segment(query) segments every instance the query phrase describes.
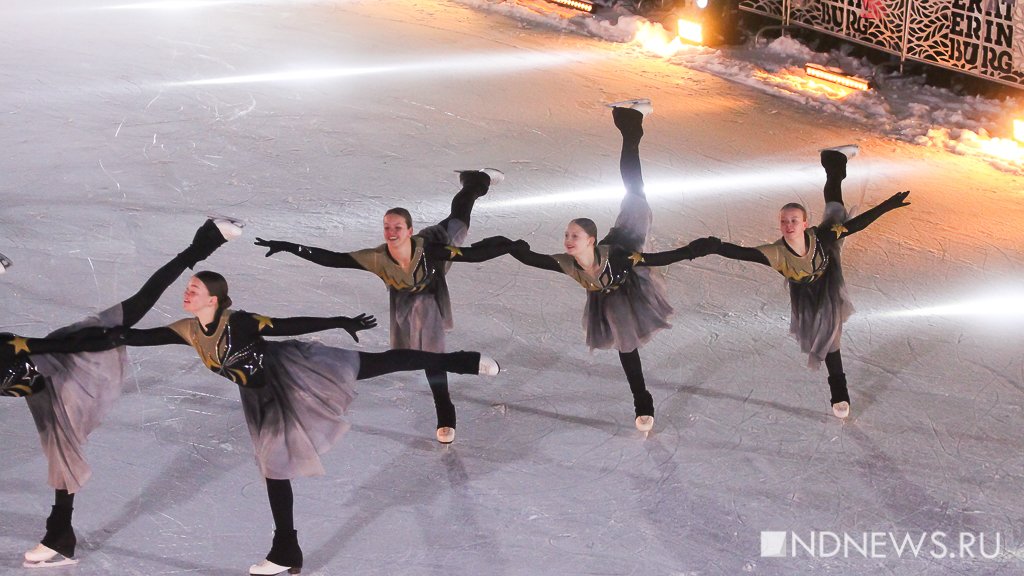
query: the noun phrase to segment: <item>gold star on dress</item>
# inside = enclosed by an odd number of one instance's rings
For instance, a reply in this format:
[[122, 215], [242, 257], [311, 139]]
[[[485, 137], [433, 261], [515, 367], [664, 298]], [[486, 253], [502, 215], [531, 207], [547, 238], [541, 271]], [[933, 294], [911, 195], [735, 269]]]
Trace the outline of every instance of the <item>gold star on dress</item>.
[[640, 263], [645, 261], [642, 253], [638, 252], [633, 252], [629, 257], [633, 264], [635, 266]]
[[835, 234], [837, 239], [841, 237], [844, 233], [848, 232], [848, 229], [840, 223], [832, 225], [831, 229]]
[[18, 354], [20, 352], [31, 353], [27, 342], [27, 338], [17, 336], [13, 338], [7, 343], [14, 347], [14, 354]]
[[463, 254], [460, 248], [456, 246], [449, 246], [445, 247], [450, 251], [449, 260], [450, 260], [457, 256], [462, 256]]
[[267, 326], [273, 327], [273, 323], [271, 318], [262, 315], [254, 314], [253, 318], [258, 321], [258, 331], [262, 331]]

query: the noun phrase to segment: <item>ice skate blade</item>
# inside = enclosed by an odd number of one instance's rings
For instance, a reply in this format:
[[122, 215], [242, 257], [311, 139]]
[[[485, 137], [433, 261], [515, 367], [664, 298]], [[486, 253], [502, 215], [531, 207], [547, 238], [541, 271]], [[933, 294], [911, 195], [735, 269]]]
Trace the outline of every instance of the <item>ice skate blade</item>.
[[456, 432], [455, 428], [451, 427], [439, 427], [436, 431], [436, 437], [438, 442], [446, 445], [450, 444], [454, 441]]
[[500, 367], [496, 360], [487, 356], [481, 355], [479, 366], [479, 375], [496, 376], [500, 371]]
[[209, 215], [209, 218], [212, 219], [224, 238], [229, 241], [240, 237], [245, 224], [242, 220], [234, 218], [218, 215]]
[[850, 406], [848, 402], [843, 401], [832, 405], [833, 414], [837, 417], [841, 419], [845, 419], [849, 417], [850, 413]]
[[24, 555], [23, 567], [28, 568], [48, 568], [78, 564], [78, 560], [74, 558], [70, 558], [66, 557], [54, 550], [40, 543], [34, 549], [27, 551]]
[[610, 108], [628, 108], [636, 110], [642, 113], [645, 117], [653, 113], [653, 106], [650, 99], [644, 98], [628, 100], [606, 104], [606, 106]]
[[637, 416], [635, 420], [635, 425], [638, 431], [644, 432], [646, 436], [653, 428], [654, 424], [654, 417], [647, 415], [643, 415], [641, 416]]
[[0, 274], [2, 274], [9, 268], [13, 265], [12, 261], [8, 258], [2, 254], [0, 254]]
[[257, 564], [250, 566], [249, 573], [252, 576], [275, 576], [281, 574], [300, 574], [302, 568], [298, 567], [289, 567], [278, 565], [268, 560], [264, 560]]
[[860, 151], [859, 145], [853, 144], [843, 145], [821, 149], [819, 152], [834, 151], [841, 153], [849, 159], [858, 155]]

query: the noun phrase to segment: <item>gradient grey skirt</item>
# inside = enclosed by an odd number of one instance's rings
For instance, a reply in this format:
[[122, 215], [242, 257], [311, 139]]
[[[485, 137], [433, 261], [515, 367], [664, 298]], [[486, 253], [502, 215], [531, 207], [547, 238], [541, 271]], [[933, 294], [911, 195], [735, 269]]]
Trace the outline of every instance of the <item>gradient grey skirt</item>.
[[255, 457], [262, 476], [272, 479], [288, 479], [325, 474], [319, 455], [328, 451], [350, 427], [342, 417], [356, 396], [355, 385], [359, 369], [359, 352], [308, 342], [287, 340], [267, 342], [263, 362], [264, 387], [258, 388], [239, 387], [243, 409], [254, 446]]
[[[392, 349], [411, 349], [432, 352], [445, 352], [445, 333], [453, 327], [453, 319], [450, 298], [445, 276], [450, 262], [436, 281], [433, 292], [407, 292], [390, 289], [390, 336]], [[468, 227], [460, 220], [452, 219], [446, 228], [436, 224], [423, 229], [419, 234], [429, 241], [459, 246], [464, 242], [468, 234]]]
[[[843, 324], [854, 311], [844, 281], [841, 264], [841, 240], [829, 248], [829, 263], [823, 275], [815, 281], [808, 284], [789, 283], [791, 302], [791, 318], [790, 331], [801, 347], [801, 351], [808, 354], [808, 368], [818, 369], [828, 353], [839, 350]], [[818, 230], [829, 230], [834, 223], [844, 222], [847, 218], [847, 212], [842, 204], [831, 202], [826, 205], [825, 214]]]
[[[583, 318], [587, 344], [592, 349], [615, 349], [621, 352], [631, 352], [647, 342], [660, 330], [671, 327], [668, 319], [675, 313], [667, 299], [664, 281], [660, 273], [648, 267], [635, 267], [620, 288], [610, 292], [589, 292]], [[599, 244], [618, 245], [630, 251], [644, 251], [653, 217], [645, 195], [627, 193], [620, 206], [620, 211], [614, 226]]]
[[[38, 431], [43, 451], [48, 461], [48, 482], [51, 487], [77, 493], [92, 474], [82, 449], [90, 433], [100, 425], [111, 407], [121, 395], [127, 364], [127, 355], [123, 346], [105, 352], [31, 355], [40, 373], [46, 377], [47, 384], [45, 389], [26, 398]], [[111, 327], [121, 325], [123, 316], [121, 306], [118, 304], [92, 317], [53, 332], [48, 336], [57, 337], [86, 326]]]

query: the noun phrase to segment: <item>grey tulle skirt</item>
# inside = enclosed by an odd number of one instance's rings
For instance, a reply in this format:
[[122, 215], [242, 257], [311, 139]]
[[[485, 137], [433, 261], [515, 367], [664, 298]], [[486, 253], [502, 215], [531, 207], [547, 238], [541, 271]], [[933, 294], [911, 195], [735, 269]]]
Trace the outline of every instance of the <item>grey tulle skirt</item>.
[[[843, 324], [854, 311], [844, 281], [841, 264], [841, 240], [829, 246], [829, 263], [823, 275], [817, 280], [808, 284], [789, 283], [791, 302], [791, 318], [790, 331], [801, 346], [801, 350], [808, 355], [808, 367], [818, 369], [828, 353], [839, 350]], [[847, 219], [847, 212], [842, 204], [831, 202], [826, 205], [825, 214], [818, 230], [827, 231], [833, 224], [843, 222]]]
[[[122, 346], [105, 352], [31, 355], [40, 373], [46, 377], [48, 385], [42, 390], [26, 398], [40, 437], [41, 444], [48, 463], [48, 483], [54, 488], [74, 493], [79, 491], [92, 474], [82, 449], [90, 433], [100, 425], [111, 407], [121, 395], [128, 357]], [[122, 324], [122, 310], [120, 303], [92, 317], [53, 332], [48, 336], [57, 337], [87, 326], [113, 327]]]
[[[390, 289], [390, 332], [392, 349], [411, 349], [432, 352], [445, 352], [445, 333], [453, 327], [453, 320], [449, 293], [444, 273], [436, 281], [433, 292], [407, 292]], [[468, 234], [468, 228], [461, 220], [451, 219], [446, 226], [434, 225], [423, 229], [419, 234], [430, 241], [459, 246], [464, 242]]]
[[329, 450], [350, 427], [342, 418], [356, 395], [355, 386], [359, 369], [359, 352], [308, 342], [287, 340], [267, 342], [263, 363], [265, 386], [253, 389], [240, 387], [242, 406], [254, 446], [255, 457], [262, 476], [272, 479], [287, 479], [325, 474], [319, 455]]
[[[615, 349], [621, 352], [631, 352], [647, 342], [660, 330], [671, 327], [668, 321], [674, 311], [667, 299], [664, 281], [658, 272], [648, 267], [637, 267], [617, 290], [605, 293], [599, 292], [589, 292], [583, 318], [587, 344], [592, 349]], [[614, 226], [600, 244], [618, 245], [630, 251], [644, 251], [653, 218], [651, 210], [644, 194], [627, 193], [620, 206], [620, 211]]]

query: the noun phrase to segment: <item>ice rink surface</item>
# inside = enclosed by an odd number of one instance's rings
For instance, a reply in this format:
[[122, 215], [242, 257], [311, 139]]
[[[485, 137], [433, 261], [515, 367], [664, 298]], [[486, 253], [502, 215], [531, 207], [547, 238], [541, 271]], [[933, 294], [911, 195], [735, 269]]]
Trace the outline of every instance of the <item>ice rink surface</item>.
[[[224, 247], [204, 264], [228, 276], [235, 307], [272, 316], [387, 314], [387, 291], [370, 273], [322, 268], [284, 254], [267, 259], [251, 242], [257, 236], [348, 250], [378, 245], [384, 209], [405, 205], [421, 228], [443, 218], [458, 184], [453, 170], [494, 166], [508, 177], [475, 207], [470, 241], [496, 234], [527, 239], [538, 252], [557, 253], [569, 218], [589, 215], [604, 233], [614, 220], [622, 190], [618, 172], [619, 138], [604, 103], [642, 95], [655, 101], [641, 151], [655, 221], [651, 247], [666, 250], [707, 234], [752, 246], [778, 238], [777, 207], [802, 201], [820, 218], [823, 177], [816, 149], [854, 141], [862, 146], [845, 185], [847, 205], [861, 211], [907, 188], [912, 206], [887, 215], [845, 243], [843, 267], [857, 313], [846, 325], [842, 347], [854, 413], [845, 424], [830, 414], [825, 373], [810, 371], [788, 331], [788, 297], [780, 275], [765, 267], [712, 256], [666, 269], [675, 325], [640, 350], [657, 411], [656, 429], [646, 440], [635, 430], [628, 388], [614, 352], [586, 350], [579, 321], [585, 293], [569, 278], [522, 266], [508, 257], [482, 264], [456, 264], [449, 275], [456, 323], [448, 348], [479, 349], [499, 359], [505, 372], [495, 379], [454, 376], [451, 385], [459, 415], [458, 440], [446, 449], [434, 441], [434, 408], [422, 373], [362, 381], [347, 436], [325, 457], [326, 477], [296, 480], [296, 522], [306, 558], [303, 575], [703, 575], [772, 574], [1012, 575], [1024, 572], [1022, 405], [1024, 401], [1024, 182], [977, 161], [878, 137], [853, 123], [643, 55], [632, 47], [553, 31], [455, 3], [433, 0], [330, 2], [134, 2], [7, 0], [0, 7], [0, 250], [16, 263], [1, 279], [3, 329], [35, 337], [130, 296], [154, 269], [183, 248], [208, 213], [245, 218], [245, 237]], [[269, 550], [273, 526], [234, 384], [212, 374], [184, 346], [131, 350], [132, 370], [123, 398], [87, 446], [95, 476], [75, 500], [80, 565], [53, 574], [96, 575], [241, 574]], [[21, 555], [41, 538], [52, 497], [32, 420], [21, 399], [0, 401], [0, 574], [22, 574]], [[762, 557], [765, 530], [826, 545], [790, 558]], [[386, 322], [354, 344], [341, 331], [311, 337], [329, 344], [374, 351], [387, 348]], [[183, 278], [139, 326], [159, 326], [181, 317]], [[872, 547], [831, 550], [835, 534]], [[891, 541], [926, 539], [916, 552]]]

